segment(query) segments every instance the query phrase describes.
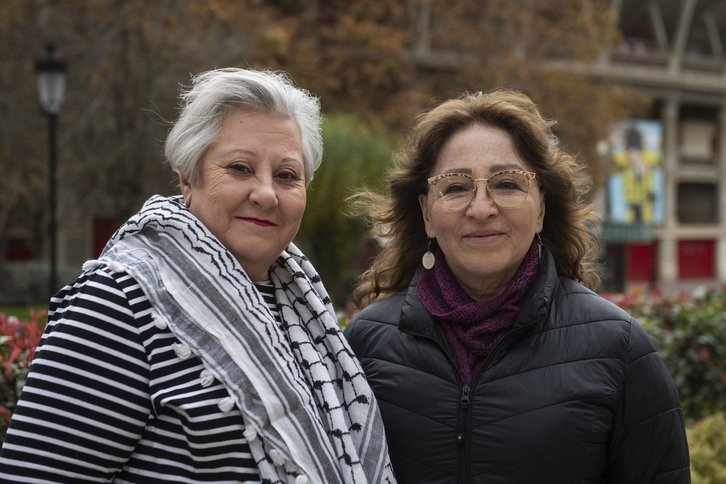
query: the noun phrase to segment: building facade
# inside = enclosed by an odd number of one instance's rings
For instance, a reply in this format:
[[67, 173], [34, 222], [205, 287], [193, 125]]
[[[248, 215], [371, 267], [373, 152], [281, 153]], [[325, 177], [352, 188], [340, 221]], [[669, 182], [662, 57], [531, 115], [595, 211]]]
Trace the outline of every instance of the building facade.
[[[562, 58], [544, 63], [545, 70], [586, 76], [641, 90], [655, 102], [647, 118], [632, 121], [657, 128], [657, 170], [648, 183], [657, 183], [657, 193], [638, 188], [643, 180], [624, 170], [622, 183], [641, 197], [639, 202], [626, 197], [625, 218], [619, 218], [614, 211], [616, 194], [604, 184], [595, 199], [604, 216], [601, 239], [606, 267], [605, 290], [644, 290], [656, 286], [668, 292], [705, 284], [711, 286], [726, 284], [726, 0], [609, 0], [610, 23], [603, 38], [618, 40], [605, 43], [595, 62], [581, 63]], [[526, 31], [498, 26], [498, 18], [487, 23], [492, 33], [478, 44], [479, 53], [465, 52], [469, 39], [484, 35], [459, 18], [454, 26], [463, 31], [463, 47], [456, 48], [444, 38], [453, 28], [435, 17], [445, 8], [432, 0], [406, 1], [414, 37], [408, 57], [423, 83], [432, 83], [433, 74], [447, 73], [447, 86], [464, 87], [455, 74], [459, 68], [477, 63], [476, 56], [496, 55], [496, 48], [513, 53], [518, 62], [529, 63]], [[81, 190], [62, 191], [59, 206], [59, 264], [77, 271], [83, 261], [97, 256], [114, 230], [130, 213], [131, 201], [118, 205], [119, 194], [140, 192], [140, 187], [108, 183], [115, 178], [147, 181], [150, 176], [115, 177], [108, 166], [98, 169], [99, 178], [94, 185], [111, 187], [92, 200]], [[14, 262], [41, 260], [45, 251], [40, 223], [24, 224], [9, 231], [5, 261]], [[532, 12], [540, 0], [523, 0], [519, 2], [500, 2], [504, 13], [516, 10], [524, 19], [514, 24], [524, 26], [534, 21]], [[593, 138], [592, 144], [598, 146], [604, 173], [615, 170], [613, 143]], [[330, 22], [326, 9], [345, 8], [345, 2], [319, 1], [324, 22]], [[569, 2], [550, 1], [560, 15], [560, 4], [574, 4], [593, 11], [598, 0]], [[464, 13], [480, 13], [489, 2], [453, 2], [471, 7]], [[168, 172], [155, 178], [154, 187], [168, 186]], [[625, 137], [625, 144], [639, 145], [635, 136]], [[512, 46], [501, 46], [511, 40]]]
[[726, 285], [726, 62], [724, 45], [726, 41], [726, 0], [612, 0], [614, 25], [622, 34], [621, 40], [603, 52], [590, 72], [596, 76], [608, 76], [616, 82], [641, 89], [655, 100], [650, 118], [661, 125], [662, 219], [652, 224], [616, 224], [607, 209], [602, 234], [612, 288], [621, 290], [657, 286], [666, 291], [687, 289], [695, 285]]
[[[726, 283], [726, 0], [609, 0], [609, 23], [603, 39], [616, 39], [603, 42], [595, 62], [579, 62], [570, 58], [544, 61], [543, 68], [552, 72], [586, 77], [640, 90], [654, 101], [646, 119], [622, 121], [657, 128], [657, 161], [649, 167], [657, 170], [648, 172], [648, 163], [640, 163], [642, 170], [618, 168], [613, 144], [606, 140], [594, 140], [606, 180], [597, 190], [595, 201], [605, 220], [600, 233], [605, 266], [604, 291], [641, 291], [657, 287], [665, 292], [685, 290], [701, 285], [716, 286]], [[458, 52], [431, 49], [429, 0], [422, 0], [418, 41], [412, 56], [421, 70], [455, 71], [460, 65], [477, 61]], [[611, 174], [623, 169], [620, 194], [609, 185]], [[625, 210], [632, 212], [619, 219], [614, 209], [617, 196], [624, 197]], [[644, 190], [640, 171], [647, 172], [648, 182], [657, 184], [657, 190]], [[582, 0], [583, 11], [594, 12], [594, 0]], [[640, 142], [632, 136], [624, 143], [636, 146]]]

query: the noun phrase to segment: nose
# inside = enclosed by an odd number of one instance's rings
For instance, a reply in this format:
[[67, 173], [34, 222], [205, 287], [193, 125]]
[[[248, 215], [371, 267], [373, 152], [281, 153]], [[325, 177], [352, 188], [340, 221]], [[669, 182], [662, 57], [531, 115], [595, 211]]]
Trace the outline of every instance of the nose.
[[255, 176], [252, 181], [254, 185], [252, 186], [249, 198], [251, 202], [260, 206], [265, 209], [273, 208], [279, 204], [273, 181], [272, 175], [258, 175], [259, 176]]
[[474, 192], [474, 196], [467, 208], [466, 213], [469, 216], [484, 216], [486, 217], [498, 214], [498, 207], [491, 197], [487, 187], [487, 180], [477, 180], [476, 191]]

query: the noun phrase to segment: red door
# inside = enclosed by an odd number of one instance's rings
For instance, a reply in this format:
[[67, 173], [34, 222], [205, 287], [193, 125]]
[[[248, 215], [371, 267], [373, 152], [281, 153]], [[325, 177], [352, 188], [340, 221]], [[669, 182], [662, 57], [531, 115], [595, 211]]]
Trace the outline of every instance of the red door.
[[679, 241], [678, 253], [679, 265], [679, 279], [708, 279], [714, 277], [714, 241], [710, 240], [701, 241], [687, 240]]
[[643, 281], [656, 281], [656, 244], [627, 244], [627, 266], [626, 281], [630, 282]]
[[95, 218], [93, 222], [93, 249], [94, 253], [92, 257], [97, 258], [101, 253], [106, 244], [117, 228], [115, 218]]

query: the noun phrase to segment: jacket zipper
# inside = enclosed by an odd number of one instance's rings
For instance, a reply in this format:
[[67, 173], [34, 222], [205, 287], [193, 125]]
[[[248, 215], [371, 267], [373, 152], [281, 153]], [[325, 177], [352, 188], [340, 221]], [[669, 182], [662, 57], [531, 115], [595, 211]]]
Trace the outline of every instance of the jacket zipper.
[[[524, 330], [537, 322], [534, 321], [527, 325], [510, 332], [496, 344], [481, 366], [478, 372], [472, 379], [471, 385], [463, 385], [457, 364], [456, 359], [452, 356], [453, 350], [440, 342], [437, 338], [427, 334], [414, 332], [409, 333], [432, 340], [440, 346], [448, 358], [450, 363], [454, 369], [458, 384], [461, 391], [459, 414], [459, 432], [457, 435], [457, 441], [459, 460], [459, 474], [458, 483], [463, 484], [468, 484], [470, 479], [469, 474], [469, 410], [471, 389], [475, 386], [483, 372], [495, 354], [503, 344], [515, 334]], [[449, 342], [446, 336], [442, 331], [443, 341]]]
[[[439, 340], [432, 335], [422, 334], [417, 335], [431, 340], [440, 346], [444, 352], [454, 370], [461, 393], [460, 392], [458, 431], [456, 438], [459, 462], [459, 476], [457, 480], [459, 484], [465, 484], [469, 482], [468, 469], [469, 435], [468, 409], [470, 402], [470, 396], [471, 386], [463, 384], [456, 360], [453, 354], [453, 348], [449, 348], [448, 340], [439, 326], [443, 340]], [[447, 343], [442, 345], [442, 341]]]
[[[471, 389], [472, 387], [463, 383], [455, 357], [453, 357], [453, 349], [449, 347], [449, 344], [443, 344], [436, 338], [426, 335], [420, 335], [424, 336], [438, 344], [442, 349], [447, 357], [455, 373], [460, 391], [458, 431], [456, 438], [456, 443], [458, 452], [459, 466], [459, 475], [457, 480], [459, 484], [468, 484], [470, 480], [469, 475], [469, 450], [470, 446], [469, 441], [470, 432], [469, 425], [469, 410]], [[443, 341], [449, 342], [442, 330]]]
[[461, 407], [462, 416], [465, 430], [464, 440], [460, 446], [460, 474], [458, 482], [464, 484], [468, 484], [470, 480], [469, 446], [469, 434], [470, 428], [468, 410], [470, 402], [470, 395], [471, 389], [475, 387], [484, 371], [491, 361], [494, 356], [501, 348], [504, 343], [519, 333], [524, 331], [537, 322], [535, 321], [523, 327], [520, 327], [508, 333], [494, 346], [489, 354], [480, 367], [478, 372], [472, 377], [471, 386], [466, 385], [462, 388]]
[[469, 483], [469, 427], [468, 414], [470, 399], [470, 393], [471, 387], [465, 384], [461, 389], [459, 419], [459, 432], [457, 435], [457, 440], [459, 455], [459, 477], [458, 482], [464, 484]]

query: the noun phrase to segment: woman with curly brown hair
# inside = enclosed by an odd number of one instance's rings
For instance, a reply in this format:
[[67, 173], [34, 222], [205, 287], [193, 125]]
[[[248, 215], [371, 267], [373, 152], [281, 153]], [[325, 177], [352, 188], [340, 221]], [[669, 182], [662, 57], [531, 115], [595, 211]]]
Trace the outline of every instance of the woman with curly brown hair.
[[576, 159], [559, 147], [548, 122], [527, 96], [509, 89], [451, 99], [418, 117], [390, 177], [388, 198], [365, 192], [356, 197], [357, 209], [367, 214], [387, 243], [355, 292], [356, 301], [363, 309], [344, 332], [362, 365], [381, 407], [394, 469], [401, 483], [446, 482], [689, 482], [689, 461], [683, 418], [675, 385], [643, 328], [626, 313], [593, 292], [600, 283], [594, 262], [600, 246], [593, 229], [599, 219], [586, 198], [589, 180]]

